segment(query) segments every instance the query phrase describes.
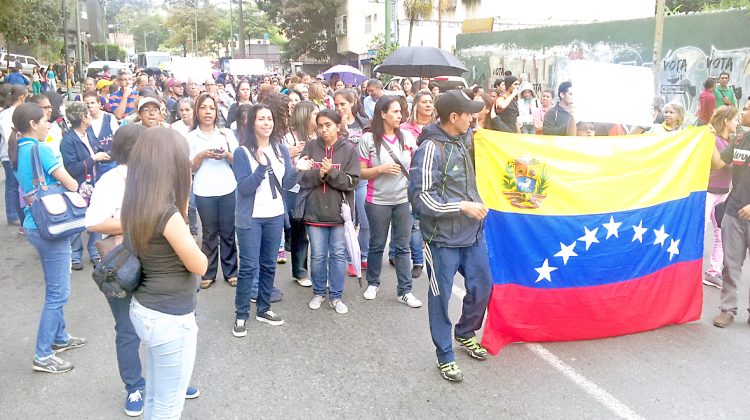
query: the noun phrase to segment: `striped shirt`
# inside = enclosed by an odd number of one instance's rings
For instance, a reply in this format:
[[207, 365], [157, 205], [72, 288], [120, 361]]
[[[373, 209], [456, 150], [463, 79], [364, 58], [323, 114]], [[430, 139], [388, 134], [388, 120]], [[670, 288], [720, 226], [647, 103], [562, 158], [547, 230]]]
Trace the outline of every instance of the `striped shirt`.
[[[132, 91], [130, 96], [127, 99], [127, 103], [125, 111], [125, 116], [132, 114], [136, 110], [136, 106], [138, 98], [138, 92]], [[116, 110], [118, 106], [121, 102], [123, 93], [121, 89], [109, 95], [109, 104], [112, 111]]]

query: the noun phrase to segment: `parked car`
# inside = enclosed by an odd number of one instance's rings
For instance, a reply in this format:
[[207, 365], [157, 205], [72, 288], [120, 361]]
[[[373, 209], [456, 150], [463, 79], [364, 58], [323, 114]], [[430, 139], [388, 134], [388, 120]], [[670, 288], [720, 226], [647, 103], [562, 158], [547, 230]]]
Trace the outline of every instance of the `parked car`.
[[41, 68], [46, 68], [46, 65], [41, 65], [34, 57], [25, 55], [4, 52], [0, 54], [0, 68], [6, 73], [8, 73], [8, 65], [12, 70], [15, 66], [15, 62], [19, 60], [22, 65], [22, 69], [21, 72], [25, 75], [30, 77], [33, 72], [33, 68], [37, 66]]
[[106, 64], [109, 68], [109, 72], [111, 76], [112, 80], [115, 80], [120, 69], [125, 68], [129, 68], [128, 64], [117, 61], [93, 61], [87, 66], [86, 71], [86, 77], [91, 77], [96, 79], [102, 75], [103, 68]]

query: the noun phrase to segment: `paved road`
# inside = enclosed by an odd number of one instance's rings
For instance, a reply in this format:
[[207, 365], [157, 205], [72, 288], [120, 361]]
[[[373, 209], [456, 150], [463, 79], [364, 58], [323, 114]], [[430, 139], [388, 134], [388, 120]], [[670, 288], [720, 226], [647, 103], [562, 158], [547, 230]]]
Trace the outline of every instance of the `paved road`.
[[[626, 418], [674, 419], [738, 419], [750, 416], [750, 401], [747, 397], [747, 378], [750, 373], [750, 328], [743, 313], [731, 327], [721, 330], [710, 325], [718, 304], [719, 290], [705, 287], [704, 316], [698, 322], [622, 337], [602, 340], [534, 345], [514, 344], [486, 362], [476, 362], [460, 351], [457, 356], [466, 378], [460, 385], [441, 380], [435, 368], [434, 350], [429, 335], [426, 309], [411, 309], [395, 301], [395, 272], [386, 264], [381, 292], [376, 301], [364, 301], [355, 279], [347, 282], [344, 298], [351, 312], [340, 316], [326, 306], [315, 312], [306, 307], [312, 292], [291, 282], [289, 264], [278, 266], [277, 283], [285, 292], [284, 300], [272, 307], [286, 319], [286, 324], [277, 328], [251, 320], [248, 337], [239, 339], [232, 336], [234, 289], [222, 282], [199, 294], [198, 323], [200, 327], [197, 358], [192, 383], [203, 391], [201, 398], [185, 403], [184, 419], [294, 418], [378, 418], [411, 419], [434, 418], [593, 419]], [[91, 268], [72, 274], [72, 297], [65, 310], [70, 332], [89, 338], [88, 346], [64, 353], [76, 366], [72, 372], [58, 376], [34, 372], [30, 369], [39, 314], [43, 301], [43, 279], [33, 248], [9, 226], [0, 226], [0, 276], [3, 285], [0, 312], [2, 352], [0, 359], [0, 413], [7, 419], [125, 419], [122, 409], [124, 391], [116, 369], [113, 323], [108, 307], [90, 277]], [[427, 281], [425, 275], [415, 282], [415, 295], [426, 301]], [[739, 305], [747, 306], [747, 277]], [[451, 303], [454, 316], [458, 313], [458, 298]]]

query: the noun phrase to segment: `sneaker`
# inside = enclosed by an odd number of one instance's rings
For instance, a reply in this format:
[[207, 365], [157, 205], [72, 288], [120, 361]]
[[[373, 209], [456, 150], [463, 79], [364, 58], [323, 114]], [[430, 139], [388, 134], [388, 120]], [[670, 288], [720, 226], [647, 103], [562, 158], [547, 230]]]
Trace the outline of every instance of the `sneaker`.
[[308, 305], [310, 309], [316, 310], [320, 308], [323, 302], [324, 300], [325, 302], [325, 297], [320, 295], [314, 295]]
[[277, 262], [279, 264], [284, 264], [287, 262], [286, 253], [285, 249], [283, 248], [278, 251]]
[[347, 275], [350, 277], [356, 277], [356, 272], [354, 268], [353, 264], [348, 264], [347, 271]]
[[361, 267], [363, 271], [366, 271], [368, 266], [368, 265], [367, 261], [363, 261], [362, 263], [361, 261]]
[[139, 416], [143, 414], [144, 408], [144, 402], [142, 392], [141, 390], [137, 390], [133, 392], [128, 394], [125, 401], [125, 406], [124, 408], [125, 414], [131, 417], [135, 417]]
[[73, 364], [65, 361], [53, 354], [45, 359], [39, 359], [34, 357], [32, 366], [32, 370], [50, 373], [62, 373], [67, 372], [73, 369]]
[[56, 353], [60, 353], [70, 349], [76, 348], [84, 346], [87, 342], [86, 338], [82, 338], [74, 337], [69, 335], [68, 342], [61, 344], [52, 343], [52, 350]]
[[488, 353], [486, 349], [480, 345], [476, 337], [476, 336], [466, 339], [455, 336], [455, 341], [462, 347], [466, 349], [470, 356], [476, 359], [480, 360], [484, 360], [488, 358]]
[[713, 325], [717, 327], [722, 328], [726, 327], [732, 323], [734, 319], [734, 315], [728, 312], [721, 311], [719, 315], [715, 317], [713, 321]]
[[368, 286], [366, 290], [363, 295], [364, 299], [369, 300], [374, 300], [376, 297], [379, 288], [377, 286], [369, 285]]
[[90, 261], [94, 267], [95, 266], [98, 265], [101, 260], [101, 258], [99, 257], [92, 257]]
[[185, 397], [187, 399], [194, 399], [198, 398], [201, 394], [199, 389], [197, 388], [192, 386], [188, 386]]
[[423, 269], [423, 265], [414, 265], [411, 271], [411, 277], [414, 279], [418, 278], [422, 275]]
[[706, 273], [703, 279], [703, 284], [709, 286], [714, 287], [720, 289], [722, 288], [723, 279], [721, 275], [714, 275], [707, 273]]
[[461, 382], [463, 379], [463, 375], [461, 371], [458, 367], [455, 361], [440, 364], [438, 361], [437, 366], [441, 375], [446, 380], [454, 382]]
[[78, 261], [72, 261], [71, 264], [71, 269], [76, 271], [80, 271], [84, 269], [82, 262]]
[[418, 308], [422, 306], [422, 302], [415, 296], [410, 292], [405, 294], [401, 296], [398, 296], [397, 299], [399, 302], [403, 303], [412, 308]]
[[236, 319], [233, 328], [232, 333], [234, 337], [244, 337], [248, 334], [247, 333], [246, 319]]
[[284, 320], [279, 316], [272, 311], [269, 310], [261, 314], [256, 314], [256, 320], [258, 321], [267, 323], [273, 326], [279, 326], [284, 324]]
[[303, 287], [311, 287], [312, 285], [312, 283], [310, 279], [308, 278], [302, 278], [300, 279], [295, 279], [298, 284]]
[[[274, 303], [278, 302], [282, 300], [284, 295], [282, 290], [276, 287], [273, 287], [271, 294], [270, 303]], [[257, 295], [253, 297], [251, 294], [251, 299], [250, 299], [252, 303], [256, 303], [257, 299]]]
[[336, 300], [330, 301], [329, 304], [338, 314], [344, 314], [348, 313], [348, 308], [343, 302], [340, 298]]

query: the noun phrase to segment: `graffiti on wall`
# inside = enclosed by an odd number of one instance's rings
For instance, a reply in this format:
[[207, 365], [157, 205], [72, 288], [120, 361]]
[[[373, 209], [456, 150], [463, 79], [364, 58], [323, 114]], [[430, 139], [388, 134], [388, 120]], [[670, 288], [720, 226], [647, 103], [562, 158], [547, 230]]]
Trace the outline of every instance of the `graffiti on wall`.
[[[592, 44], [581, 42], [574, 42], [569, 44], [550, 47], [540, 50], [526, 49], [513, 45], [483, 45], [466, 48], [458, 51], [459, 58], [470, 63], [482, 59], [486, 60], [487, 66], [470, 66], [472, 82], [483, 85], [490, 84], [507, 70], [515, 74], [526, 74], [537, 91], [549, 87], [555, 87], [561, 82], [568, 79], [570, 61], [581, 60], [650, 67], [654, 64], [644, 61], [640, 53], [645, 48], [640, 45], [602, 42]], [[730, 73], [730, 85], [735, 91], [735, 95], [738, 99], [750, 95], [750, 48], [723, 50], [713, 47], [708, 52], [696, 47], [687, 46], [666, 52], [660, 64], [660, 75], [656, 92], [667, 101], [680, 101], [690, 113], [695, 113], [697, 108], [697, 100], [705, 80], [710, 76], [718, 79], [718, 75], [723, 71]]]

